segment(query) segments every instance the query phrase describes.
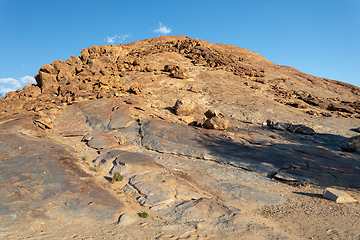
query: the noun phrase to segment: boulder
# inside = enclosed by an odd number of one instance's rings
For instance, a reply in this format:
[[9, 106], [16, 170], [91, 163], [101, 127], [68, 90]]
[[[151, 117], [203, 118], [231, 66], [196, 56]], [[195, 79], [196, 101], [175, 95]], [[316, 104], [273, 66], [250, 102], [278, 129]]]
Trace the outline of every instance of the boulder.
[[323, 197], [330, 200], [334, 201], [337, 203], [351, 203], [356, 202], [358, 201], [353, 198], [347, 193], [333, 188], [326, 188], [326, 189], [323, 193]]
[[178, 99], [176, 102], [174, 107], [173, 108], [176, 115], [181, 116], [187, 116], [191, 115], [195, 107], [191, 100], [184, 98], [182, 99]]
[[360, 135], [356, 136], [355, 136], [349, 139], [347, 143], [342, 146], [341, 147], [342, 150], [348, 152], [360, 152]]

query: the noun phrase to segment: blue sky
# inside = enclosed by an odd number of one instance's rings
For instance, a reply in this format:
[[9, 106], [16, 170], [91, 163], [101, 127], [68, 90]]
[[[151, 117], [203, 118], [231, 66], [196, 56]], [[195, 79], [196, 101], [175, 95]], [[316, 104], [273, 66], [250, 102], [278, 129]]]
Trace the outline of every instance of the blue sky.
[[95, 45], [127, 43], [161, 35], [184, 35], [217, 43], [231, 44], [257, 52], [276, 64], [291, 66], [311, 75], [347, 82], [360, 87], [360, 0], [287, 0], [205, 1], [171, 1], [112, 1], [42, 0], [0, 0], [0, 93], [23, 87], [27, 82], [31, 82], [40, 67], [57, 59], [66, 60], [72, 55], [78, 56], [82, 49]]

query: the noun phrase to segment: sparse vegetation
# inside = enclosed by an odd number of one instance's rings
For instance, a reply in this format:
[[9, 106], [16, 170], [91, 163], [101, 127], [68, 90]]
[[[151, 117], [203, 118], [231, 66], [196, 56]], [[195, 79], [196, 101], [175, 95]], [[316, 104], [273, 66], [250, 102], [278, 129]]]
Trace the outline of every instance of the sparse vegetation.
[[120, 181], [122, 181], [124, 179], [124, 175], [121, 175], [119, 172], [115, 172], [113, 176], [113, 182]]
[[146, 212], [142, 212], [140, 215], [141, 218], [147, 218], [149, 214]]
[[96, 172], [101, 172], [102, 170], [103, 169], [99, 166], [90, 166], [90, 170]]

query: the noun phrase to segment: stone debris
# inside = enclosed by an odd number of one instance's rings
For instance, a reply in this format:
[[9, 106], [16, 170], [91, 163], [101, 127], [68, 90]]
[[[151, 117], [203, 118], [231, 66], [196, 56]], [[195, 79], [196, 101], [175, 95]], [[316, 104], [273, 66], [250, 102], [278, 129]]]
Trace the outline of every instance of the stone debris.
[[226, 118], [222, 113], [211, 110], [209, 110], [204, 113], [204, 114], [206, 117], [207, 118], [203, 124], [203, 127], [207, 129], [225, 130], [229, 128], [229, 122]]
[[323, 193], [323, 197], [330, 200], [334, 201], [337, 203], [353, 203], [358, 201], [353, 198], [347, 193], [343, 191], [338, 190], [333, 188], [326, 188]]

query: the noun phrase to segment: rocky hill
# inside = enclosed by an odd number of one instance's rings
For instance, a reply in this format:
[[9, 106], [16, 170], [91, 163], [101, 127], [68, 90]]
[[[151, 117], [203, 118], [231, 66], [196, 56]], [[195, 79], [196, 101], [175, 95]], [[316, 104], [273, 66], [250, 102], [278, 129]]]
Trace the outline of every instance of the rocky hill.
[[[97, 239], [112, 237], [132, 239], [237, 239], [354, 238], [360, 237], [360, 208], [357, 202], [353, 203], [360, 195], [360, 88], [341, 82], [308, 75], [290, 67], [276, 65], [256, 53], [237, 47], [178, 36], [149, 39], [122, 45], [95, 46], [82, 50], [79, 57], [72, 56], [66, 61], [57, 60], [41, 67], [35, 77], [37, 85], [29, 84], [22, 89], [7, 93], [5, 98], [0, 98], [0, 157], [0, 236], [16, 239], [24, 237], [37, 239], [54, 238]], [[351, 194], [350, 203], [339, 204], [323, 197], [322, 193], [329, 186]]]

